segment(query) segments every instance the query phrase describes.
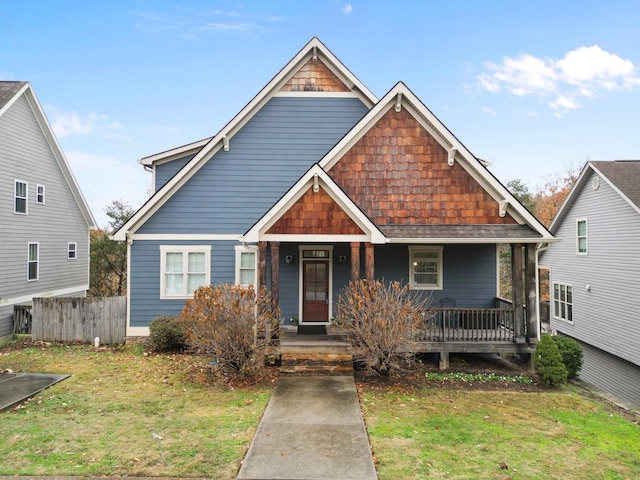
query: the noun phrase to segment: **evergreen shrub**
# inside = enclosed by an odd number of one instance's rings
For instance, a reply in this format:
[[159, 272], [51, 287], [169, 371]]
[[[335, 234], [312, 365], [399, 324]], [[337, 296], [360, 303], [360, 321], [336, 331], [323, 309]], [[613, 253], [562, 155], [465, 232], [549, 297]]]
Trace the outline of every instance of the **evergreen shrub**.
[[535, 367], [537, 372], [541, 377], [546, 385], [554, 387], [565, 384], [567, 380], [568, 372], [563, 362], [562, 356], [553, 338], [549, 335], [543, 335], [537, 345], [535, 353]]
[[582, 347], [578, 341], [572, 338], [563, 336], [555, 336], [553, 338], [563, 359], [563, 362], [568, 372], [568, 378], [573, 378], [577, 376], [582, 366], [583, 360], [583, 351]]
[[149, 328], [150, 334], [148, 343], [151, 350], [158, 352], [173, 352], [183, 350], [187, 344], [187, 339], [183, 323], [179, 316], [163, 315], [152, 320]]

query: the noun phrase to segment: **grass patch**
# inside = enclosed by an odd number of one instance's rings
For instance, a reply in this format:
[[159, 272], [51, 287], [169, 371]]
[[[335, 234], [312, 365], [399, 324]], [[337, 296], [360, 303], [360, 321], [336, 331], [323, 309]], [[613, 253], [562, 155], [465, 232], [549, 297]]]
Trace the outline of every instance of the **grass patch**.
[[377, 460], [380, 480], [401, 478], [548, 479], [558, 478], [605, 479], [630, 479], [640, 477], [640, 427], [631, 418], [611, 409], [609, 405], [585, 397], [575, 388], [536, 393], [509, 391], [456, 390], [427, 387], [407, 393], [406, 389], [361, 385], [361, 401], [373, 450]]
[[70, 378], [44, 391], [17, 409], [1, 414], [0, 429], [0, 475], [155, 476], [204, 476], [220, 479], [231, 479], [235, 477], [271, 393], [271, 386], [248, 386], [241, 389], [215, 387], [194, 380], [196, 371], [202, 377], [207, 359], [186, 355], [145, 355], [142, 346], [132, 346], [95, 349], [88, 346], [55, 346], [0, 350], [0, 369], [10, 369], [19, 372], [72, 374]]

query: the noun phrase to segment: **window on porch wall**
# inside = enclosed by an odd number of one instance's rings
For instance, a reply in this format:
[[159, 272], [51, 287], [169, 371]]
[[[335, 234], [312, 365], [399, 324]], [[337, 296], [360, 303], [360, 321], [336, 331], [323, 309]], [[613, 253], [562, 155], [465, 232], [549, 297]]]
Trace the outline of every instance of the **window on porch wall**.
[[443, 289], [442, 280], [443, 265], [442, 258], [443, 247], [440, 246], [436, 247], [431, 246], [427, 247], [410, 246], [409, 249], [410, 266], [409, 264], [410, 274], [410, 288], [415, 289], [424, 289], [439, 290]]

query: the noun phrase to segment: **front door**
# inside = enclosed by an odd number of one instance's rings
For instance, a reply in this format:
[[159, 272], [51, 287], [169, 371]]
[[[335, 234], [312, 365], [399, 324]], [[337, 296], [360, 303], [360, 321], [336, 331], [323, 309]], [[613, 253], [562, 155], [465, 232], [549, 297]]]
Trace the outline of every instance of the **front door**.
[[329, 261], [325, 260], [305, 260], [303, 263], [303, 303], [302, 322], [327, 322], [329, 309]]

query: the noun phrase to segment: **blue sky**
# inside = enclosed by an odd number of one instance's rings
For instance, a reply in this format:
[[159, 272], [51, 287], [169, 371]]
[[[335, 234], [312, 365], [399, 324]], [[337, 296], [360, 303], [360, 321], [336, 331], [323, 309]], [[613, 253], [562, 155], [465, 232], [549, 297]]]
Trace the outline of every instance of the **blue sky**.
[[503, 182], [519, 177], [533, 189], [588, 160], [640, 159], [640, 1], [526, 1], [420, 1], [308, 0], [288, 1], [24, 0], [0, 0], [0, 80], [30, 80], [100, 226], [106, 226], [104, 208], [119, 198], [138, 208], [148, 196], [150, 177], [137, 162], [140, 158], [214, 135], [315, 35], [377, 96], [381, 97], [399, 81], [403, 81], [473, 154], [491, 162], [490, 170]]

